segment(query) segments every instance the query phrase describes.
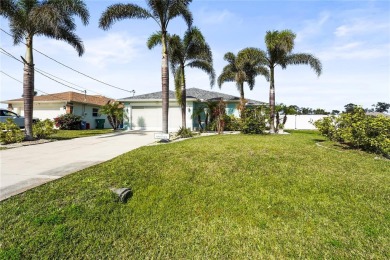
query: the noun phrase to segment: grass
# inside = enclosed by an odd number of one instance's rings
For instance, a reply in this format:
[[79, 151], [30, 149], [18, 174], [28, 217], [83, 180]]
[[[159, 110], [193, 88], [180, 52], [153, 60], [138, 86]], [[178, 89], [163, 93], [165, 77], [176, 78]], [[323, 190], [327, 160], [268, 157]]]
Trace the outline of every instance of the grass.
[[113, 129], [90, 129], [88, 130], [59, 130], [54, 134], [50, 136], [50, 139], [63, 140], [73, 139], [75, 138], [86, 137], [95, 135], [99, 135], [103, 134], [112, 133], [113, 131]]
[[[0, 205], [0, 258], [94, 258], [143, 259], [147, 258], [188, 259], [212, 258], [217, 259], [273, 258], [390, 259], [390, 186], [389, 161], [384, 159], [376, 160], [374, 155], [358, 151], [340, 149], [313, 132], [295, 132], [290, 135], [265, 136], [235, 135], [211, 136], [162, 145], [144, 147], [118, 157], [110, 161], [84, 170], [3, 201]], [[131, 187], [134, 196], [125, 204], [120, 203], [109, 189], [114, 187]], [[331, 149], [317, 146], [318, 141]]]

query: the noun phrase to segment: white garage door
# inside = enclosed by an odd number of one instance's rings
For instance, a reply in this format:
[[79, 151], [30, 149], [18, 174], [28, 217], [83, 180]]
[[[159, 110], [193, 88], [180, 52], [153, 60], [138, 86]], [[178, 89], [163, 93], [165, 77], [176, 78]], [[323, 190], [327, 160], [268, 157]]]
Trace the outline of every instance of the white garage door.
[[[153, 107], [143, 106], [137, 107], [133, 106], [131, 110], [132, 112], [131, 118], [132, 124], [132, 129], [137, 130], [156, 131], [161, 132], [162, 128], [162, 111], [161, 107]], [[169, 118], [168, 125], [169, 131], [176, 131], [180, 128], [181, 124], [181, 116], [180, 107], [169, 107]]]

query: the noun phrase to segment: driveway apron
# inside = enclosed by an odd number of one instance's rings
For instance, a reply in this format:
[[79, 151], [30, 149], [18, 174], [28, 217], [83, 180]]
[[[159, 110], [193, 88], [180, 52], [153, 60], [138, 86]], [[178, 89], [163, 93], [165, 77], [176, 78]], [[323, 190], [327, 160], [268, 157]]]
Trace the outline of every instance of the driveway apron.
[[50, 181], [111, 159], [134, 149], [154, 142], [154, 135], [152, 132], [130, 131], [118, 133], [59, 141], [4, 150], [0, 151], [1, 168], [0, 169], [0, 201]]

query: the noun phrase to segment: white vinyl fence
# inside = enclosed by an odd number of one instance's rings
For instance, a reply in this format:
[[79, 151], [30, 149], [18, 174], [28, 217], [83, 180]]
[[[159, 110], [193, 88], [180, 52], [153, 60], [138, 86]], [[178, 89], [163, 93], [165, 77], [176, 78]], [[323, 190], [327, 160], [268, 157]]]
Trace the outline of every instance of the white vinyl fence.
[[[312, 129], [313, 130], [317, 128], [310, 122], [313, 122], [328, 116], [329, 115], [287, 115], [287, 120], [284, 129], [293, 129], [304, 130], [308, 130]], [[282, 121], [283, 117], [282, 115], [280, 120]]]

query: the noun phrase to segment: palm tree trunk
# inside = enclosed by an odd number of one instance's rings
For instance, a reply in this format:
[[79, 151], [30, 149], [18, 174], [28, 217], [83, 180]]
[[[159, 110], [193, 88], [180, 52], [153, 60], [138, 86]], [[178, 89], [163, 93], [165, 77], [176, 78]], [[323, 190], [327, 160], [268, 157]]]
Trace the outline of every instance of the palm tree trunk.
[[23, 87], [23, 94], [24, 106], [25, 128], [25, 140], [33, 140], [32, 120], [33, 116], [33, 108], [34, 86], [34, 75], [33, 52], [32, 54], [33, 46], [33, 40], [32, 36], [26, 37], [26, 51], [24, 64]]
[[245, 107], [245, 103], [244, 90], [244, 82], [241, 82], [240, 85], [240, 107], [239, 109], [240, 113], [240, 117], [242, 117], [242, 113]]
[[181, 76], [181, 104], [182, 122], [182, 128], [184, 129], [188, 128], [186, 126], [186, 88], [184, 66], [183, 64], [180, 69], [182, 70]]
[[275, 91], [274, 72], [274, 68], [272, 65], [270, 68], [270, 88], [269, 97], [270, 115], [270, 133], [275, 133], [275, 127], [274, 123], [275, 115]]
[[169, 101], [169, 76], [168, 59], [168, 55], [166, 37], [167, 32], [163, 29], [162, 36], [162, 65], [161, 69], [162, 81], [162, 133], [168, 134], [168, 123]]
[[240, 99], [243, 100], [244, 100], [244, 84], [242, 81], [240, 84]]

